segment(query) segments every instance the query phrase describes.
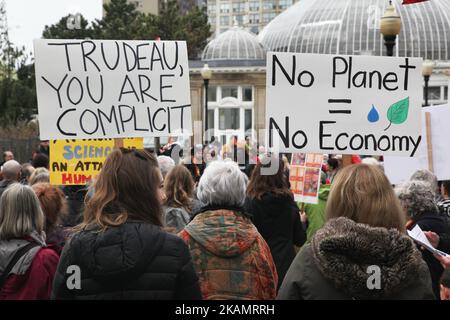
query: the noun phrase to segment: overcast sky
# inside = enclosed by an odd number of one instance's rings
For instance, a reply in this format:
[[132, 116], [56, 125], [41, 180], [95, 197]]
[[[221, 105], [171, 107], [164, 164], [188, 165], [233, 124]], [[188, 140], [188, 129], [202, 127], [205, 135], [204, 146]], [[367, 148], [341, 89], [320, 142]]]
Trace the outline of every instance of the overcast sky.
[[27, 52], [33, 52], [33, 39], [41, 37], [44, 26], [56, 23], [64, 16], [70, 13], [80, 13], [90, 22], [97, 18], [101, 18], [102, 14], [102, 0], [6, 0], [6, 7], [8, 22], [10, 40], [17, 46], [25, 46]]

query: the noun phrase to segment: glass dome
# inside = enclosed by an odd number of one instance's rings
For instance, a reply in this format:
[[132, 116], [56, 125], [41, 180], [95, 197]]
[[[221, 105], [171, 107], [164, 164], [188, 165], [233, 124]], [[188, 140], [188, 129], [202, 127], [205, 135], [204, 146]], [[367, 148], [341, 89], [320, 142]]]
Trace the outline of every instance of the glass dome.
[[[382, 36], [379, 30], [379, 22], [388, 4], [387, 0], [301, 0], [273, 20], [261, 31], [259, 38], [264, 47], [269, 51], [340, 54], [355, 54], [384, 55], [385, 49]], [[393, 55], [400, 56], [421, 57], [425, 59], [440, 60], [450, 60], [450, 0], [433, 0], [410, 5], [401, 5], [402, 0], [394, 0], [393, 3], [402, 21], [402, 26]]]
[[203, 52], [202, 56], [202, 60], [206, 61], [229, 60], [260, 60], [265, 59], [266, 54], [256, 35], [242, 28], [236, 26], [219, 35], [214, 39], [208, 43]]

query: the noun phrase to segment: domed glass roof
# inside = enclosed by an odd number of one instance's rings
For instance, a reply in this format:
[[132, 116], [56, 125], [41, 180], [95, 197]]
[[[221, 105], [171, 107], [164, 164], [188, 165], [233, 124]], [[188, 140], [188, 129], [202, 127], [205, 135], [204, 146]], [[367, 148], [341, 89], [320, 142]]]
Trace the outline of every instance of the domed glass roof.
[[214, 39], [208, 43], [203, 52], [202, 56], [202, 60], [206, 61], [229, 60], [260, 60], [265, 59], [266, 52], [261, 44], [260, 44], [256, 35], [239, 27], [236, 26], [219, 35]]
[[[261, 32], [259, 37], [265, 48], [269, 51], [340, 54], [360, 54], [383, 55], [385, 50], [382, 36], [379, 30], [379, 22], [388, 4], [388, 0], [300, 0], [269, 23]], [[434, 60], [450, 60], [450, 0], [432, 0], [410, 5], [401, 5], [402, 0], [394, 0], [393, 3], [402, 21], [401, 31], [394, 49], [394, 55], [399, 56], [421, 57]]]

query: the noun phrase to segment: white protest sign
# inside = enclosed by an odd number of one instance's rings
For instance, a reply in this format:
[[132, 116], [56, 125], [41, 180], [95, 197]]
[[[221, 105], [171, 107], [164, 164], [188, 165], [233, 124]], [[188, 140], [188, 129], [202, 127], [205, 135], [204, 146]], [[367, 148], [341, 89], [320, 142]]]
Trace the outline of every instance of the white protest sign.
[[172, 133], [185, 134], [192, 134], [192, 128], [188, 60], [186, 43], [181, 41], [124, 41], [102, 40], [55, 40], [42, 39], [34, 41], [37, 96], [41, 139], [122, 138], [152, 136], [167, 136]]
[[269, 53], [267, 60], [266, 123], [268, 144], [271, 149], [277, 149], [281, 152], [314, 152], [348, 154], [395, 155], [414, 156], [421, 139], [420, 126], [422, 95], [422, 58], [406, 58], [285, 53]]
[[[450, 157], [450, 145], [447, 138], [450, 137], [450, 127], [447, 120], [450, 119], [450, 104], [436, 106], [422, 108], [422, 113], [429, 112], [431, 116], [431, 135], [434, 173], [439, 180], [450, 180], [450, 166], [447, 164]], [[428, 169], [427, 141], [426, 134], [425, 121], [422, 121], [422, 127], [423, 137], [417, 152], [416, 158], [412, 158], [389, 156], [384, 156], [384, 166], [386, 174], [392, 184], [398, 184], [409, 180], [412, 175], [416, 170], [423, 169]], [[426, 117], [423, 115], [423, 119]]]

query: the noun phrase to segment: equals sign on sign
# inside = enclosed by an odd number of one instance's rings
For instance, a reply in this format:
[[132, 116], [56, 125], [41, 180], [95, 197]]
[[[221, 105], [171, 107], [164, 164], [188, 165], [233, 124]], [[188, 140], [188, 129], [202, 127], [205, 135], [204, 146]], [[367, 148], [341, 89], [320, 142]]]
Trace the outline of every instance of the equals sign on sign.
[[[328, 103], [333, 104], [351, 104], [352, 100], [350, 99], [328, 99]], [[351, 114], [351, 110], [347, 109], [340, 109], [338, 110], [329, 110], [329, 113], [332, 114]]]

